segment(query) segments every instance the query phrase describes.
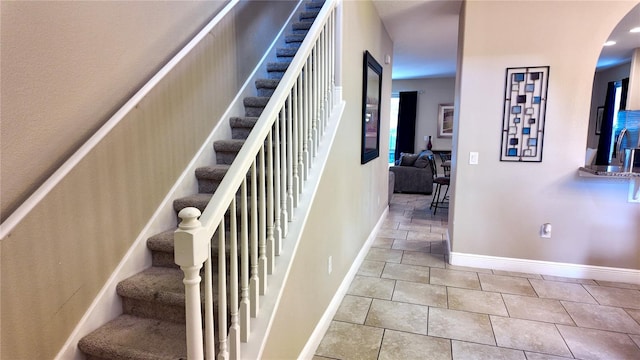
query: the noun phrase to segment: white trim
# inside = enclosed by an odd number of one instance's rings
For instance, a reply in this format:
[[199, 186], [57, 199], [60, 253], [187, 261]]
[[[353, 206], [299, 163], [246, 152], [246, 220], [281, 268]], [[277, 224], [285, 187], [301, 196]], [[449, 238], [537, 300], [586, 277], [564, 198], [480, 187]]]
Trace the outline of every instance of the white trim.
[[316, 326], [299, 356], [298, 359], [312, 359], [316, 350], [329, 327], [341, 303], [366, 256], [375, 239], [377, 234], [383, 223], [388, 213], [389, 208], [387, 206], [358, 254], [354, 260], [351, 267], [345, 276], [342, 282], [320, 320]]
[[640, 284], [640, 270], [632, 269], [606, 267], [589, 265], [565, 263], [491, 256], [451, 252], [450, 255], [450, 264], [454, 265], [481, 268], [549, 275], [572, 278], [587, 279], [638, 284]]
[[228, 4], [179, 52], [165, 65], [92, 136], [68, 159], [23, 203], [0, 225], [0, 241], [6, 237], [25, 216], [29, 214], [34, 207], [74, 168], [87, 156], [89, 152], [107, 136], [127, 115], [132, 110], [149, 94], [162, 79], [170, 73], [172, 69], [180, 63], [184, 57], [188, 55], [231, 10], [240, 0], [230, 0]]
[[450, 236], [449, 229], [447, 226], [447, 228], [444, 235], [445, 239], [445, 256], [448, 258], [450, 256], [451, 252], [451, 241]]

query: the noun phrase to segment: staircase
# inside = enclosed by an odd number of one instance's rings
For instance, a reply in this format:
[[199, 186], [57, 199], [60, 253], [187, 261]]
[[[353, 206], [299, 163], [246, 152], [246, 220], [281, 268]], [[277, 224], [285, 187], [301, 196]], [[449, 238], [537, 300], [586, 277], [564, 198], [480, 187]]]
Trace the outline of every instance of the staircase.
[[[185, 287], [183, 283], [184, 274], [174, 261], [174, 228], [148, 238], [147, 246], [152, 255], [152, 267], [145, 270], [119, 283], [116, 292], [122, 299], [123, 314], [99, 328], [79, 341], [78, 346], [88, 359], [187, 359], [185, 316]], [[313, 0], [304, 4], [305, 10], [299, 13], [298, 21], [293, 23], [291, 31], [285, 38], [286, 46], [276, 49], [277, 62], [268, 63], [266, 77], [255, 81], [256, 96], [244, 98], [245, 115], [229, 118], [232, 139], [216, 141], [213, 146], [216, 156], [216, 165], [198, 168], [195, 173], [198, 183], [198, 193], [175, 200], [173, 204], [176, 214], [186, 207], [193, 207], [203, 211], [218, 187], [279, 83], [325, 1]], [[212, 241], [212, 259], [217, 259], [217, 241]]]

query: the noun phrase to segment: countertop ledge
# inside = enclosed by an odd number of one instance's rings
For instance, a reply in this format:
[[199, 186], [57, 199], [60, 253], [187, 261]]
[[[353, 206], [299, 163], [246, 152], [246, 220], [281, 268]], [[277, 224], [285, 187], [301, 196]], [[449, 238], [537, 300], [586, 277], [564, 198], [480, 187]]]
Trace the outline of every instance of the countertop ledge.
[[[633, 178], [640, 178], [640, 172], [628, 172], [622, 171], [622, 166], [603, 166], [596, 165], [592, 166], [579, 167], [578, 171], [580, 176], [587, 177], [612, 178], [618, 179]], [[633, 169], [639, 171], [640, 169]]]

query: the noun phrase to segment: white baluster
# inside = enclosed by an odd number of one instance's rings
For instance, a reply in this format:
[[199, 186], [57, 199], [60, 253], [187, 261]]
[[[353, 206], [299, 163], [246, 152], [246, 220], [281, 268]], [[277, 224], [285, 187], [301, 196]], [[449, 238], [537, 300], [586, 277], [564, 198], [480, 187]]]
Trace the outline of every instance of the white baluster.
[[334, 54], [334, 50], [333, 46], [334, 42], [334, 21], [335, 9], [333, 9], [329, 18], [328, 29], [329, 27], [328, 40], [328, 53], [327, 57], [328, 65], [328, 78], [327, 89], [329, 93], [328, 98], [328, 106], [330, 110], [329, 112], [331, 113], [334, 106], [332, 94], [333, 86], [333, 76]]
[[311, 85], [312, 89], [311, 93], [312, 99], [312, 115], [311, 119], [312, 123], [311, 139], [312, 147], [311, 155], [314, 160], [317, 155], [318, 143], [318, 118], [319, 114], [318, 107], [318, 92], [319, 88], [318, 83], [319, 72], [318, 59], [318, 42], [317, 40], [312, 52], [312, 62], [313, 64], [312, 81]]
[[335, 70], [334, 72], [335, 64], [335, 23], [335, 18], [336, 12], [335, 7], [332, 11], [330, 18], [330, 22], [329, 51], [330, 49], [329, 58], [329, 82], [328, 86], [330, 95], [329, 96], [329, 107], [332, 111], [335, 105], [333, 94], [334, 96], [334, 82]]
[[274, 150], [273, 143], [273, 126], [267, 136], [266, 156], [267, 160], [265, 176], [266, 176], [266, 191], [267, 195], [266, 214], [266, 227], [267, 231], [266, 246], [266, 258], [267, 274], [273, 274], [275, 257], [274, 219], [274, 182], [273, 151]]
[[257, 185], [257, 172], [256, 161], [254, 160], [251, 169], [251, 223], [250, 256], [251, 269], [250, 288], [250, 293], [251, 317], [255, 318], [257, 316], [259, 308], [259, 293], [260, 283], [258, 266], [259, 268], [258, 249], [258, 204], [257, 200], [258, 196]]
[[324, 27], [321, 32], [318, 40], [319, 44], [318, 49], [318, 62], [319, 68], [318, 85], [318, 137], [318, 147], [323, 134], [324, 134], [324, 78], [324, 36]]
[[299, 199], [299, 196], [302, 192], [302, 182], [306, 177], [305, 172], [306, 171], [304, 164], [304, 144], [305, 140], [304, 133], [304, 97], [303, 93], [304, 87], [304, 73], [301, 73], [298, 79], [298, 101], [295, 102], [298, 106], [298, 119], [295, 124], [298, 124], [298, 130], [297, 139], [298, 147], [296, 151], [298, 159], [298, 182], [296, 183], [298, 191], [297, 193]]
[[286, 237], [288, 233], [288, 222], [291, 220], [289, 216], [291, 213], [292, 204], [289, 204], [289, 193], [288, 191], [292, 177], [289, 171], [292, 158], [290, 152], [291, 139], [290, 135], [291, 131], [292, 111], [292, 93], [290, 92], [286, 104], [287, 112], [285, 117], [281, 122], [281, 137], [283, 140], [281, 143], [281, 211], [281, 228], [282, 238]]
[[310, 152], [309, 148], [310, 142], [310, 93], [310, 73], [311, 71], [310, 58], [307, 58], [304, 73], [304, 90], [301, 94], [303, 97], [303, 116], [302, 120], [303, 124], [303, 164], [304, 171], [302, 174], [302, 179], [303, 183], [307, 181], [308, 175], [310, 156]]
[[326, 130], [327, 122], [328, 105], [327, 101], [328, 89], [327, 85], [328, 69], [327, 55], [328, 51], [327, 46], [328, 31], [326, 23], [322, 33], [322, 53], [321, 60], [322, 66], [321, 99], [321, 115], [322, 135], [324, 135]]
[[178, 215], [182, 220], [174, 235], [174, 249], [175, 261], [180, 267], [184, 273], [185, 297], [187, 349], [187, 356], [191, 359], [204, 359], [204, 350], [202, 338], [202, 317], [200, 295], [200, 286], [201, 278], [199, 273], [203, 263], [207, 258], [209, 242], [203, 234], [204, 230], [198, 218], [201, 214], [199, 210], [195, 208], [185, 208], [180, 211]]
[[259, 220], [258, 241], [258, 251], [259, 259], [258, 263], [259, 289], [260, 295], [265, 295], [267, 287], [267, 266], [266, 243], [266, 193], [265, 185], [266, 180], [265, 167], [265, 157], [264, 144], [259, 151], [259, 159], [258, 161], [259, 169], [258, 173], [259, 177], [259, 192], [258, 197], [259, 207], [258, 222]]
[[274, 255], [279, 256], [282, 249], [282, 236], [283, 238], [281, 215], [282, 215], [281, 202], [281, 187], [283, 180], [281, 174], [281, 164], [282, 158], [280, 150], [281, 137], [280, 124], [285, 111], [284, 106], [280, 112], [280, 116], [275, 120], [274, 127], [274, 142], [273, 146], [274, 156], [273, 172], [274, 182], [274, 248]]
[[236, 200], [234, 196], [231, 201], [229, 209], [230, 225], [230, 256], [229, 265], [230, 269], [229, 282], [229, 305], [230, 317], [229, 340], [229, 355], [230, 359], [240, 359], [240, 330], [238, 310], [239, 309], [238, 292], [238, 251], [237, 246], [238, 242], [237, 235]]
[[328, 105], [329, 113], [332, 111], [333, 107], [332, 87], [333, 69], [334, 56], [333, 47], [334, 25], [334, 17], [335, 11], [333, 8], [328, 21], [328, 52], [327, 57], [328, 69], [328, 73], [327, 77]]
[[334, 94], [333, 90], [334, 86], [334, 79], [335, 71], [334, 73], [335, 61], [335, 18], [336, 12], [334, 7], [331, 13], [330, 20], [329, 18], [330, 23], [329, 27], [330, 31], [329, 42], [329, 51], [330, 49], [329, 58], [329, 82], [328, 86], [329, 90], [329, 109], [333, 110], [334, 106]]
[[226, 253], [224, 216], [223, 217], [218, 228], [218, 312], [218, 330], [219, 342], [217, 359], [220, 360], [229, 359], [228, 342], [227, 311], [228, 313], [227, 300], [226, 271]]
[[212, 263], [212, 254], [211, 245], [209, 245], [207, 249], [207, 260], [204, 264], [204, 274], [205, 282], [204, 284], [205, 298], [204, 302], [205, 310], [204, 314], [205, 318], [205, 342], [206, 350], [205, 354], [207, 358], [212, 359], [216, 358], [215, 349], [215, 334], [214, 311], [214, 301], [213, 286]]
[[[299, 201], [299, 197], [301, 190], [301, 181], [302, 177], [301, 173], [303, 166], [302, 156], [301, 131], [301, 98], [299, 94], [301, 88], [302, 74], [300, 74], [294, 86], [294, 104], [295, 108], [293, 126], [293, 142], [292, 147], [294, 163], [292, 166], [293, 186], [292, 199], [294, 208], [297, 208]], [[290, 214], [294, 215], [293, 210]]]
[[241, 284], [240, 319], [241, 341], [246, 343], [248, 341], [250, 330], [250, 317], [249, 282], [249, 258], [248, 231], [249, 233], [248, 223], [247, 188], [246, 176], [241, 185], [241, 227], [240, 231], [241, 253]]

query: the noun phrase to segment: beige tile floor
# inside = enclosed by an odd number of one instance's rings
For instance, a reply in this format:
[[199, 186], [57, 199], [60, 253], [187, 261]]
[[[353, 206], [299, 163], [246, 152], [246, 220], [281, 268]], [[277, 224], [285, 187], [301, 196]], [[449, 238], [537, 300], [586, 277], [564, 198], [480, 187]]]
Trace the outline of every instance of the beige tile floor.
[[640, 360], [640, 285], [567, 278], [452, 266], [446, 263], [444, 237], [447, 219], [446, 209], [433, 216], [429, 210], [430, 196], [395, 194], [383, 227], [358, 272], [317, 350], [314, 359], [516, 359], [539, 360], [565, 359]]

